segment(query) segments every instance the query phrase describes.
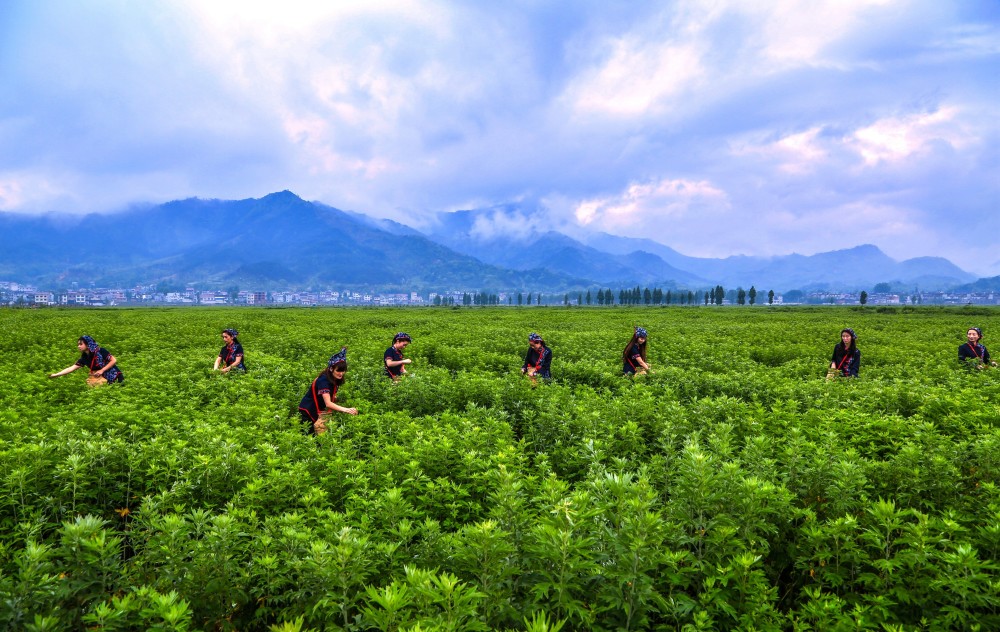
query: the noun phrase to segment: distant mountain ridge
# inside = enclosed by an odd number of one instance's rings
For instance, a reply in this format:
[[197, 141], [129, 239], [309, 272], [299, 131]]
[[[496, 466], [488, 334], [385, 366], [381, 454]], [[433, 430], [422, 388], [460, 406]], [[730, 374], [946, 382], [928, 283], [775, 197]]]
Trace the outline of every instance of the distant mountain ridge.
[[[552, 272], [571, 273], [591, 279], [600, 284], [655, 284], [663, 287], [750, 286], [786, 291], [792, 289], [817, 290], [861, 290], [882, 282], [901, 283], [928, 290], [942, 289], [972, 281], [977, 278], [941, 257], [920, 257], [898, 262], [884, 254], [878, 247], [867, 244], [841, 250], [810, 255], [794, 254], [770, 257], [734, 256], [721, 259], [690, 257], [654, 240], [622, 237], [601, 232], [583, 233], [578, 240], [556, 231], [532, 229], [539, 224], [533, 209], [504, 205], [499, 207], [442, 214], [437, 223], [425, 231], [428, 236], [461, 252], [476, 256], [487, 262], [516, 269], [526, 253], [535, 253], [533, 260]], [[515, 227], [514, 232], [504, 232], [507, 227]]]
[[9, 277], [51, 286], [65, 286], [73, 282], [109, 286], [165, 281], [221, 287], [236, 285], [270, 289], [364, 289], [376, 287], [399, 290], [496, 287], [544, 289], [586, 284], [585, 280], [540, 270], [514, 271], [492, 266], [453, 251], [398, 224], [392, 233], [382, 229], [377, 221], [360, 221], [357, 216], [328, 206], [310, 203], [286, 191], [259, 198], [235, 201], [189, 199], [108, 215], [89, 215], [75, 222], [56, 216], [32, 217], [0, 214], [0, 225], [9, 245], [0, 252], [0, 278]]
[[487, 263], [518, 270], [539, 267], [556, 273], [580, 276], [600, 285], [620, 285], [651, 284], [664, 287], [699, 286], [709, 284], [708, 280], [672, 266], [661, 258], [638, 250], [613, 254], [596, 245], [590, 246], [556, 231], [539, 232], [530, 229], [530, 221], [516, 210], [510, 222], [502, 222], [504, 227], [523, 227], [523, 232], [513, 233], [484, 230], [483, 226], [496, 224], [482, 219], [488, 214], [510, 212], [509, 206], [478, 211], [460, 211], [439, 215], [439, 222], [424, 232], [427, 236], [459, 252], [474, 256]]
[[539, 210], [513, 205], [438, 214], [437, 223], [422, 231], [391, 220], [379, 219], [302, 199], [287, 190], [257, 199], [233, 200], [185, 199], [113, 214], [93, 214], [85, 217], [0, 215], [4, 246], [0, 251], [0, 277], [55, 288], [78, 284], [121, 287], [162, 282], [220, 288], [234, 285], [258, 289], [378, 289], [386, 291], [500, 290], [562, 292], [598, 286], [615, 288], [636, 286], [701, 289], [720, 284], [727, 288], [756, 286], [760, 290], [858, 290], [883, 282], [912, 285], [924, 290], [945, 289], [976, 280], [944, 258], [922, 257], [896, 262], [872, 244], [808, 256], [796, 254], [772, 257], [735, 256], [722, 259], [689, 257], [653, 240], [580, 232], [574, 237], [549, 229]]
[[874, 245], [866, 244], [841, 250], [807, 255], [794, 254], [769, 257], [755, 257], [740, 255], [719, 259], [690, 257], [648, 239], [634, 239], [599, 233], [586, 242], [598, 241], [605, 244], [609, 252], [620, 252], [638, 248], [652, 252], [672, 265], [710, 279], [727, 287], [740, 285], [747, 287], [752, 283], [760, 287], [779, 288], [783, 291], [791, 289], [822, 290], [852, 290], [869, 288], [879, 282], [899, 282], [930, 290], [947, 288], [976, 278], [942, 257], [920, 257], [898, 262], [890, 258]]
[[973, 282], [955, 287], [950, 289], [955, 292], [1000, 292], [1000, 276], [993, 276], [995, 277], [980, 278]]

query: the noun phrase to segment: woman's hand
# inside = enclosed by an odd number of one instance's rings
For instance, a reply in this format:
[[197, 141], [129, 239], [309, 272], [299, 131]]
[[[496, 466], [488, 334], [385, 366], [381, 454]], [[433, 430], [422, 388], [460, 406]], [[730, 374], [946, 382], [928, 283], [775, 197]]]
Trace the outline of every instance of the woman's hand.
[[[346, 414], [357, 415], [359, 411], [355, 408], [349, 408], [338, 405], [332, 401], [328, 401], [326, 404], [326, 408], [321, 415], [330, 415], [335, 412], [346, 413]], [[328, 397], [328, 395], [324, 393], [324, 398]]]

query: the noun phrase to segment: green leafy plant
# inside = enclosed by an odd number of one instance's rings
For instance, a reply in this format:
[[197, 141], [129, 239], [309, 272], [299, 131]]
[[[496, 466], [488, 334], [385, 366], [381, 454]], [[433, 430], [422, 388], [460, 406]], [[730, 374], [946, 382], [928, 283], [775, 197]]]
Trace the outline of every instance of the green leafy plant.
[[[94, 630], [763, 629], [1000, 629], [997, 592], [1000, 539], [1000, 370], [965, 371], [953, 360], [970, 315], [962, 310], [927, 308], [882, 311], [802, 307], [753, 311], [666, 306], [642, 311], [654, 373], [628, 380], [621, 375], [620, 353], [642, 307], [510, 309], [236, 309], [8, 310], [0, 354], [0, 630]], [[330, 354], [349, 343], [351, 368], [337, 399], [361, 414], [337, 416], [324, 436], [306, 436], [294, 408]], [[49, 381], [46, 368], [71, 362], [82, 331], [113, 347], [127, 381], [113, 388], [85, 389], [76, 375]], [[859, 380], [824, 380], [832, 346], [845, 322], [859, 332], [864, 357]], [[242, 376], [212, 373], [219, 321], [239, 325], [251, 370]], [[554, 354], [552, 382], [533, 385], [520, 374], [525, 332], [542, 331]], [[412, 334], [410, 376], [395, 385], [382, 375], [381, 358], [393, 331]], [[976, 322], [994, 331], [1000, 311], [982, 309]]]

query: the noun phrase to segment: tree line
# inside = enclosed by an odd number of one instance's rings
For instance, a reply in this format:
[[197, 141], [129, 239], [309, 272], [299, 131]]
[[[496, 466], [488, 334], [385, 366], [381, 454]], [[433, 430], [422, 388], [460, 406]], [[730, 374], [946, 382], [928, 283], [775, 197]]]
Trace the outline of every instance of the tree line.
[[[562, 298], [562, 304], [568, 306], [573, 304], [606, 306], [619, 305], [689, 305], [693, 304], [720, 305], [727, 301], [732, 304], [745, 305], [755, 305], [758, 301], [758, 292], [753, 285], [747, 290], [741, 287], [727, 291], [720, 285], [705, 291], [679, 290], [643, 287], [637, 285], [633, 288], [622, 288], [616, 293], [610, 288], [597, 290], [596, 295], [590, 290], [573, 294], [565, 293]], [[522, 305], [557, 304], [557, 295], [548, 295], [543, 298], [543, 292], [508, 294], [505, 301], [497, 294], [484, 292], [463, 293], [461, 302], [463, 306]], [[434, 305], [456, 305], [455, 298], [436, 296], [433, 301]], [[774, 290], [769, 290], [766, 296], [768, 304], [773, 304], [775, 296]]]

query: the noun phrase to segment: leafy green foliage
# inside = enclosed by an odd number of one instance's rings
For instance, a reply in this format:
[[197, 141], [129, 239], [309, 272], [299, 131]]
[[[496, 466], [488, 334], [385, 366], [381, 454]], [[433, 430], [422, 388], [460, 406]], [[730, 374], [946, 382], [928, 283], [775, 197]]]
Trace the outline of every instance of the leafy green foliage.
[[[1, 312], [5, 334], [0, 344], [0, 630], [292, 630], [995, 629], [1000, 627], [1000, 371], [965, 371], [954, 358], [971, 316], [963, 310], [720, 309], [691, 307], [396, 310], [13, 310]], [[292, 410], [330, 353], [348, 343], [350, 370], [339, 400], [361, 414], [335, 416], [325, 436], [307, 437]], [[74, 361], [76, 337], [89, 332], [117, 356], [127, 379], [124, 385], [86, 390], [78, 373], [53, 381], [45, 375]], [[825, 380], [830, 353], [846, 320], [859, 333], [864, 365], [858, 380]], [[245, 376], [211, 373], [221, 326], [237, 326], [252, 368]], [[554, 351], [553, 382], [533, 384], [520, 375], [527, 331], [540, 331]], [[651, 375], [621, 377], [620, 353], [637, 321], [650, 330]], [[395, 385], [382, 375], [381, 354], [399, 329], [412, 334], [410, 375]], [[992, 332], [1000, 319], [990, 310], [975, 313], [977, 323]]]

